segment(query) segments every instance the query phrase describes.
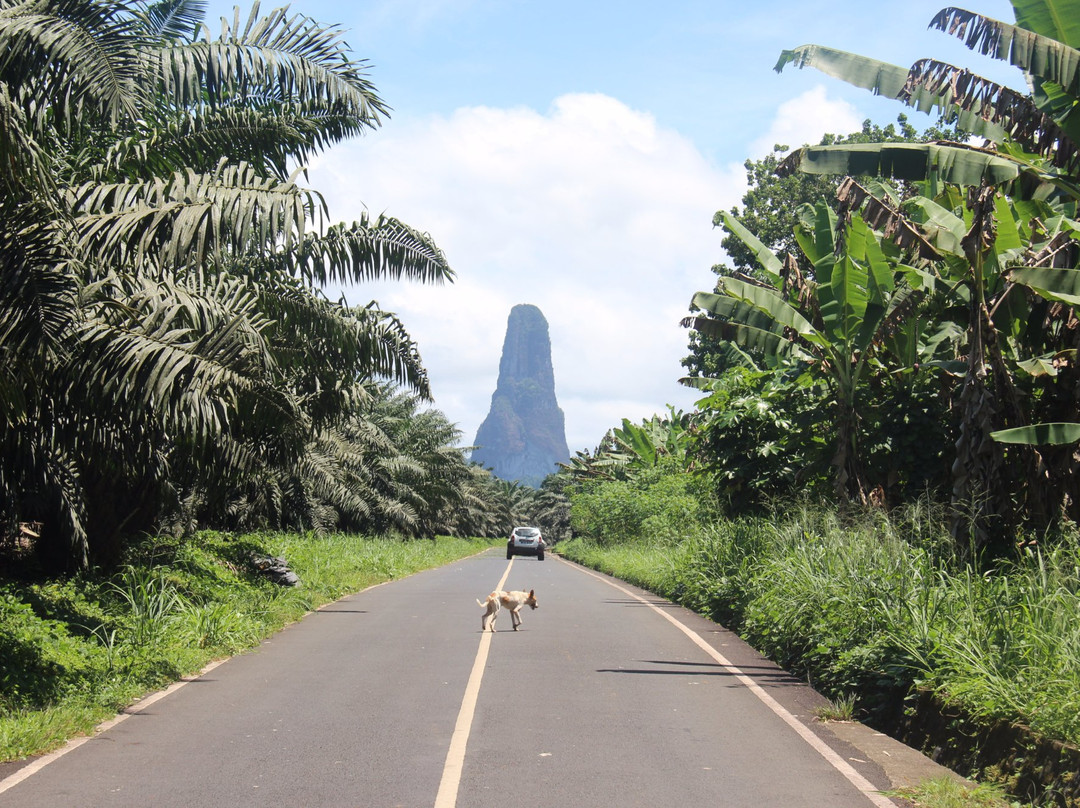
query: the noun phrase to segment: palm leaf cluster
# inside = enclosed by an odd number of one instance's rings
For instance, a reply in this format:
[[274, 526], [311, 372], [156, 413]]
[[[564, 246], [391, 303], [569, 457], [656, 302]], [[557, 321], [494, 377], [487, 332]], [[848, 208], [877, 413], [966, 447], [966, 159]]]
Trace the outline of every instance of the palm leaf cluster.
[[865, 501], [869, 487], [860, 466], [859, 436], [871, 412], [862, 404], [870, 379], [909, 379], [922, 368], [939, 372], [956, 430], [951, 469], [954, 536], [964, 549], [978, 551], [1023, 525], [1045, 528], [1064, 516], [1077, 519], [1075, 425], [1080, 419], [1077, 296], [1080, 183], [1080, 50], [1080, 4], [1073, 0], [1014, 0], [1016, 25], [950, 7], [929, 23], [980, 52], [1009, 62], [1023, 72], [1029, 92], [1018, 92], [939, 61], [924, 59], [907, 69], [813, 44], [783, 52], [777, 67], [808, 66], [924, 110], [981, 137], [982, 142], [842, 143], [796, 149], [777, 171], [904, 180], [904, 194], [876, 180], [863, 185], [850, 180], [839, 187], [840, 217], [830, 220], [826, 205], [806, 209], [795, 236], [811, 275], [792, 285], [782, 269], [789, 265], [731, 218], [724, 225], [756, 255], [763, 269], [753, 277], [722, 277], [715, 293], [699, 293], [693, 303], [705, 313], [686, 324], [723, 337], [756, 361], [775, 367], [797, 361], [828, 380], [834, 403], [836, 488]]
[[[40, 522], [39, 551], [55, 565], [74, 567], [116, 560], [126, 538], [169, 519], [175, 523], [390, 526], [417, 533], [433, 531], [435, 504], [453, 497], [415, 493], [453, 467], [460, 477], [466, 464], [442, 445], [417, 448], [418, 437], [373, 424], [380, 409], [401, 404], [378, 380], [404, 385], [422, 400], [431, 395], [416, 345], [400, 321], [374, 304], [357, 308], [326, 299], [318, 285], [391, 277], [441, 283], [454, 277], [442, 253], [428, 236], [384, 215], [331, 226], [322, 196], [300, 184], [303, 162], [330, 144], [377, 128], [388, 111], [369, 79], [366, 63], [353, 59], [340, 29], [279, 9], [225, 19], [216, 33], [202, 24], [203, 2], [186, 0], [121, 4], [112, 0], [0, 0], [0, 510], [9, 536], [18, 522]], [[430, 422], [429, 442], [451, 439], [449, 426]]]

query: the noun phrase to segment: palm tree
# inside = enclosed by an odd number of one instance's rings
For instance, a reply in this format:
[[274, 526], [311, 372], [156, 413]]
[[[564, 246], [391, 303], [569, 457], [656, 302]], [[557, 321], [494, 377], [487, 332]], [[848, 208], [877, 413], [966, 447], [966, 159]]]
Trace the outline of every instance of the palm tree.
[[300, 162], [334, 142], [378, 127], [386, 110], [367, 77], [365, 64], [350, 59], [339, 30], [279, 9], [261, 17], [257, 3], [243, 25], [238, 14], [215, 38], [201, 24], [202, 2], [181, 0], [125, 6], [108, 0], [0, 1], [0, 153], [5, 159], [0, 215], [0, 352], [4, 361], [0, 431], [0, 508], [9, 522], [42, 517], [46, 527], [38, 548], [73, 568], [118, 557], [122, 536], [146, 529], [191, 478], [206, 473], [231, 485], [265, 476], [268, 468], [296, 468], [316, 432], [348, 417], [366, 380], [383, 375], [429, 393], [416, 348], [398, 321], [372, 307], [357, 311], [322, 299], [314, 284], [402, 276], [437, 282], [453, 278], [444, 257], [429, 237], [387, 217], [331, 227], [320, 195], [297, 184]]

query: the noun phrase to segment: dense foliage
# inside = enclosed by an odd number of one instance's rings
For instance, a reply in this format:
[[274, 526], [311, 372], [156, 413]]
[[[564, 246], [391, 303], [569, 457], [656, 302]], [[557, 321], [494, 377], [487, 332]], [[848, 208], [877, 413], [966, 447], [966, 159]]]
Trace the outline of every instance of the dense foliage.
[[[938, 109], [946, 120], [988, 139], [982, 148], [961, 141], [913, 139], [911, 131], [840, 139], [748, 164], [750, 187], [743, 212], [719, 213], [735, 268], [720, 267], [716, 289], [695, 295], [690, 383], [711, 392], [700, 413], [704, 464], [716, 468], [718, 492], [736, 506], [759, 504], [759, 490], [740, 504], [737, 474], [723, 460], [744, 450], [746, 426], [730, 408], [750, 414], [750, 425], [767, 426], [769, 458], [752, 452], [767, 491], [773, 478], [821, 488], [822, 452], [827, 453], [831, 484], [838, 498], [894, 506], [925, 490], [950, 502], [952, 535], [963, 553], [1007, 554], [1018, 531], [1052, 529], [1062, 521], [1080, 519], [1075, 446], [1080, 437], [1077, 342], [1080, 175], [1072, 113], [1080, 101], [1075, 30], [1053, 24], [1080, 11], [1072, 0], [1016, 0], [1017, 27], [951, 8], [940, 13], [931, 26], [963, 37], [969, 46], [1013, 62], [1037, 91], [1025, 97], [947, 65], [924, 61], [909, 70], [814, 45], [783, 52], [778, 66], [809, 66], [924, 109]], [[745, 390], [746, 370], [762, 375], [757, 411], [732, 390]], [[826, 439], [816, 453], [806, 439], [782, 436], [783, 426]], [[785, 388], [796, 395], [782, 402], [772, 393]], [[819, 396], [816, 416], [807, 395]], [[830, 194], [807, 199], [828, 185]]]
[[113, 0], [0, 0], [0, 377], [0, 545], [31, 544], [47, 569], [74, 570], [117, 563], [127, 542], [151, 531], [189, 532], [197, 526], [394, 529], [405, 535], [477, 532], [494, 507], [456, 444], [460, 436], [438, 413], [418, 413], [431, 394], [417, 348], [401, 321], [374, 303], [358, 307], [325, 299], [321, 285], [397, 277], [437, 283], [454, 278], [446, 259], [428, 236], [386, 216], [334, 225], [319, 193], [300, 184], [305, 161], [342, 139], [374, 131], [388, 114], [361, 61], [352, 58], [339, 29], [281, 9], [225, 20], [216, 35], [202, 24], [203, 0], [120, 3]]

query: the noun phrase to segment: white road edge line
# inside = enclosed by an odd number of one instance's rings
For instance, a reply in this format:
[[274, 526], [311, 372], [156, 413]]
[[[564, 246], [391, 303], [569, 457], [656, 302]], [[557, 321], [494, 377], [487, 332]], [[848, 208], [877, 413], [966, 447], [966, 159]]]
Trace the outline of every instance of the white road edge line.
[[763, 704], [788, 725], [857, 789], [879, 808], [896, 808], [896, 804], [884, 795], [794, 715], [781, 705], [750, 677], [733, 664], [695, 632], [667, 612], [657, 607], [653, 603], [616, 583], [611, 579], [560, 558], [562, 562], [575, 567], [580, 571], [605, 583], [632, 598], [644, 604], [670, 622], [752, 692]]
[[[212, 662], [193, 675], [183, 678], [163, 690], [155, 692], [128, 706], [120, 713], [113, 718], [96, 725], [91, 735], [71, 739], [65, 745], [54, 751], [37, 758], [11, 775], [0, 781], [0, 793], [4, 792], [41, 770], [46, 766], [125, 720], [191, 682], [196, 681], [233, 657], [227, 657]], [[343, 596], [336, 601], [331, 601], [318, 607], [313, 611], [320, 611], [343, 599], [392, 582], [388, 580], [369, 586], [357, 593], [351, 593]], [[274, 635], [264, 638], [263, 642], [270, 640]]]
[[[491, 643], [493, 632], [483, 631], [478, 650], [466, 688], [453, 732], [435, 802], [433, 808], [455, 808], [462, 774], [467, 743], [473, 721], [477, 699]], [[496, 590], [502, 589], [509, 575], [513, 562], [511, 558], [502, 577], [496, 586]]]
[[80, 737], [71, 740], [58, 749], [34, 760], [0, 782], [0, 793], [4, 792], [36, 773], [51, 763], [134, 715], [144, 710], [156, 702], [208, 673], [228, 660], [222, 659], [208, 664], [196, 674], [176, 682], [164, 690], [158, 691], [126, 707], [123, 712], [95, 727], [92, 735]]

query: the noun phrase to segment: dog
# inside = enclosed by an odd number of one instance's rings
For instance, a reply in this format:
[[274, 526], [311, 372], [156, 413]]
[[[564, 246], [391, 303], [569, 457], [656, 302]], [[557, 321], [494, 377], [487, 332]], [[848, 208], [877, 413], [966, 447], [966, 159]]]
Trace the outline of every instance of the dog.
[[533, 589], [528, 592], [495, 590], [483, 601], [477, 600], [478, 605], [485, 607], [486, 611], [482, 617], [481, 630], [495, 632], [495, 621], [500, 610], [504, 607], [510, 611], [514, 631], [517, 631], [521, 623], [520, 610], [526, 605], [535, 610], [539, 606]]

